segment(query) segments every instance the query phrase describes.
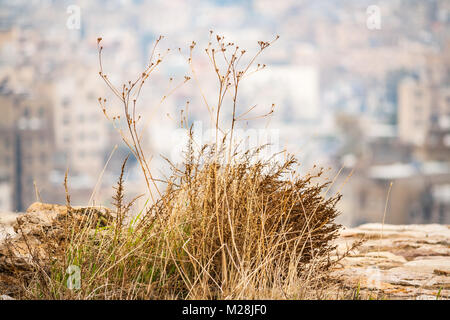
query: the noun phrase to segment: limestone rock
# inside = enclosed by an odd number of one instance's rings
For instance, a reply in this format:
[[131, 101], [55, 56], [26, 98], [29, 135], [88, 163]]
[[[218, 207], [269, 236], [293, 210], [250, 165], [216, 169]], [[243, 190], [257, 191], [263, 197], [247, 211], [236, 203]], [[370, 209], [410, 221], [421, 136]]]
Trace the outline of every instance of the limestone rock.
[[347, 288], [359, 288], [364, 294], [392, 299], [450, 299], [450, 226], [433, 224], [427, 225], [394, 225], [366, 224], [355, 228], [342, 230], [340, 238], [335, 241], [341, 254], [353, 241], [362, 237], [368, 240], [354, 254], [343, 259], [333, 272], [333, 276]]
[[0, 212], [0, 242], [5, 239], [8, 235], [10, 235], [14, 234], [14, 232], [13, 225], [19, 215], [19, 213], [14, 213]]
[[73, 207], [69, 209], [65, 206], [40, 203], [33, 203], [24, 214], [17, 216], [16, 220], [12, 225], [14, 232], [10, 233], [0, 244], [0, 273], [11, 273], [19, 271], [25, 271], [38, 266], [47, 265], [48, 260], [56, 250], [61, 249], [62, 242], [67, 240], [69, 232], [68, 228], [72, 226], [81, 226], [88, 221], [93, 229], [97, 226], [106, 226], [114, 217], [108, 209], [97, 207]]

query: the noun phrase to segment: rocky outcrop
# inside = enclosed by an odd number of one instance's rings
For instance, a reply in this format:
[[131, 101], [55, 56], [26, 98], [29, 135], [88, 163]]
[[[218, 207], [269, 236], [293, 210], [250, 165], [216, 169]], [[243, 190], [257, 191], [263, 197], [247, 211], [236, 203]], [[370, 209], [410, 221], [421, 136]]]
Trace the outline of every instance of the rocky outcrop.
[[107, 225], [114, 217], [108, 209], [97, 207], [70, 207], [40, 203], [33, 203], [24, 214], [0, 214], [2, 218], [0, 226], [0, 295], [2, 300], [9, 299], [12, 294], [13, 298], [20, 288], [19, 277], [27, 277], [28, 271], [38, 269], [43, 270], [47, 272], [52, 260], [63, 252], [64, 242], [68, 240], [71, 232], [86, 226], [93, 228]]
[[390, 299], [450, 299], [450, 226], [433, 224], [429, 225], [394, 225], [366, 224], [352, 229], [345, 229], [341, 232], [341, 236], [338, 240], [338, 251], [343, 252], [354, 240], [362, 238], [366, 239], [365, 243], [356, 250], [355, 254], [342, 259], [337, 269], [333, 272], [333, 276], [345, 286], [349, 288], [359, 288], [361, 295]]
[[[3, 229], [8, 230], [3, 232], [3, 241], [0, 242], [0, 273], [7, 274], [11, 274], [17, 271], [25, 271], [40, 265], [47, 265], [48, 260], [52, 252], [60, 247], [63, 241], [67, 239], [71, 228], [76, 225], [81, 226], [88, 221], [93, 228], [97, 226], [105, 226], [112, 219], [112, 215], [108, 209], [96, 207], [72, 207], [69, 209], [65, 206], [40, 203], [34, 203], [28, 209], [25, 214], [21, 214], [17, 216], [14, 222], [9, 221], [9, 224], [5, 224]], [[90, 214], [94, 219], [87, 219]]]

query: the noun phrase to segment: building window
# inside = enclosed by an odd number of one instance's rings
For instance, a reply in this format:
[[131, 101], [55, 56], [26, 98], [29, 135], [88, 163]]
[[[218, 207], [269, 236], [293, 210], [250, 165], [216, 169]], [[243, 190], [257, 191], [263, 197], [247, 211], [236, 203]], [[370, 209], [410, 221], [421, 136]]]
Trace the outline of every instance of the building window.
[[69, 106], [70, 102], [70, 98], [66, 97], [64, 97], [62, 101], [62, 106], [65, 108]]
[[430, 122], [434, 125], [436, 125], [437, 124], [439, 119], [438, 115], [434, 114], [433, 113], [430, 117]]
[[30, 111], [28, 107], [25, 107], [23, 112], [23, 116], [26, 118], [29, 118], [30, 116]]
[[367, 204], [367, 195], [365, 191], [363, 189], [359, 194], [359, 202], [360, 208], [364, 208]]
[[4, 142], [5, 148], [7, 148], [7, 150], [10, 146], [10, 140], [8, 136], [6, 136]]

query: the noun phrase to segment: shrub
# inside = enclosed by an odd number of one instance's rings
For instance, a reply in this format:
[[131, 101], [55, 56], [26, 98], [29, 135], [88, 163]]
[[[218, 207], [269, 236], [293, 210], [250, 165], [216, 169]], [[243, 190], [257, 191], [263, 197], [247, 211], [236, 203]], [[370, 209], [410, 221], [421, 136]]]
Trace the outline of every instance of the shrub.
[[[100, 75], [123, 105], [123, 118], [109, 116], [106, 99], [99, 98], [103, 113], [113, 122], [140, 165], [150, 194], [149, 205], [135, 213], [133, 205], [135, 199], [128, 203], [124, 202], [124, 182], [125, 160], [114, 197], [114, 218], [105, 225], [96, 224], [80, 228], [75, 221], [65, 220], [67, 230], [78, 230], [71, 233], [60, 255], [56, 256], [47, 276], [30, 276], [23, 284], [22, 296], [28, 298], [126, 299], [164, 299], [171, 298], [194, 299], [286, 299], [319, 297], [326, 284], [327, 271], [334, 262], [329, 258], [340, 226], [334, 222], [338, 212], [335, 207], [341, 195], [327, 196], [330, 182], [321, 180], [322, 169], [301, 177], [295, 172], [296, 159], [288, 155], [283, 162], [272, 158], [263, 161], [259, 155], [265, 146], [240, 152], [234, 151], [233, 131], [239, 120], [237, 98], [240, 83], [248, 73], [256, 72], [266, 65], [260, 65], [249, 71], [255, 60], [272, 42], [259, 41], [260, 51], [242, 68], [239, 63], [245, 52], [233, 43], [227, 43], [218, 35], [214, 46], [211, 39], [206, 50], [218, 77], [218, 103], [213, 107], [204, 100], [216, 130], [216, 142], [204, 145], [199, 151], [193, 151], [191, 130], [183, 166], [171, 165], [172, 175], [163, 181], [165, 188], [161, 190], [152, 174], [141, 143], [142, 134], [137, 125], [140, 117], [136, 110], [138, 97], [143, 85], [163, 59], [163, 55], [152, 54], [149, 65], [136, 81], [124, 84], [121, 91], [116, 89], [104, 73], [101, 58], [102, 46], [99, 47]], [[68, 290], [66, 268], [71, 265], [80, 266], [82, 278], [81, 287], [76, 290]], [[231, 95], [231, 122], [227, 131], [220, 122], [227, 92]], [[191, 67], [191, 76], [186, 76], [180, 85], [193, 78], [198, 81], [192, 62], [192, 53], [196, 43], [191, 44], [188, 62]], [[125, 130], [116, 124], [121, 121], [125, 126]], [[246, 116], [253, 108], [240, 113]], [[226, 64], [217, 63], [220, 56]], [[183, 122], [188, 129], [189, 125], [186, 117]], [[66, 204], [70, 209], [69, 196]]]

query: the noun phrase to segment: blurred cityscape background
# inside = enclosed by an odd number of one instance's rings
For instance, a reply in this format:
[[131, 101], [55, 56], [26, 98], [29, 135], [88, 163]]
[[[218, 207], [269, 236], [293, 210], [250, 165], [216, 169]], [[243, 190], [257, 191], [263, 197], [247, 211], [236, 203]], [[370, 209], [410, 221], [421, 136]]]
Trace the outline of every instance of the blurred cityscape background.
[[[251, 1], [113, 0], [83, 1], [18, 0], [0, 2], [0, 211], [23, 211], [38, 198], [46, 202], [61, 203], [65, 201], [63, 182], [65, 172], [69, 167], [69, 185], [73, 203], [83, 205], [91, 199], [107, 206], [122, 163], [129, 150], [103, 115], [97, 101], [99, 97], [107, 97], [112, 109], [120, 107], [98, 75], [97, 37], [103, 37], [105, 73], [118, 86], [140, 74], [148, 61], [154, 42], [159, 35], [165, 35], [162, 48], [182, 48], [182, 54], [172, 54], [144, 89], [141, 112], [143, 118], [152, 117], [144, 147], [154, 158], [155, 167], [159, 167], [158, 155], [170, 153], [172, 132], [179, 124], [177, 116], [188, 99], [191, 120], [202, 120], [206, 111], [195, 84], [189, 83], [170, 96], [158, 111], [151, 107], [153, 101], [158, 101], [166, 93], [168, 76], [181, 77], [189, 71], [185, 60], [190, 42], [197, 41], [196, 69], [200, 74], [210, 72], [211, 67], [203, 50], [211, 29], [250, 51], [256, 52], [258, 40], [270, 40], [280, 34], [280, 39], [266, 51], [258, 62], [268, 65], [243, 87], [240, 98], [244, 106], [259, 104], [263, 109], [275, 102], [277, 111], [270, 119], [270, 127], [279, 131], [279, 144], [299, 157], [302, 170], [306, 171], [314, 165], [330, 168], [327, 173], [332, 178], [337, 177], [331, 192], [342, 192], [341, 223], [351, 226], [367, 222], [382, 222], [389, 186], [392, 182], [386, 219], [387, 223], [450, 223], [450, 0], [340, 0], [257, 0]], [[126, 184], [132, 194], [144, 189], [136, 162], [130, 160]], [[204, 81], [207, 97], [215, 90], [214, 81]]]

